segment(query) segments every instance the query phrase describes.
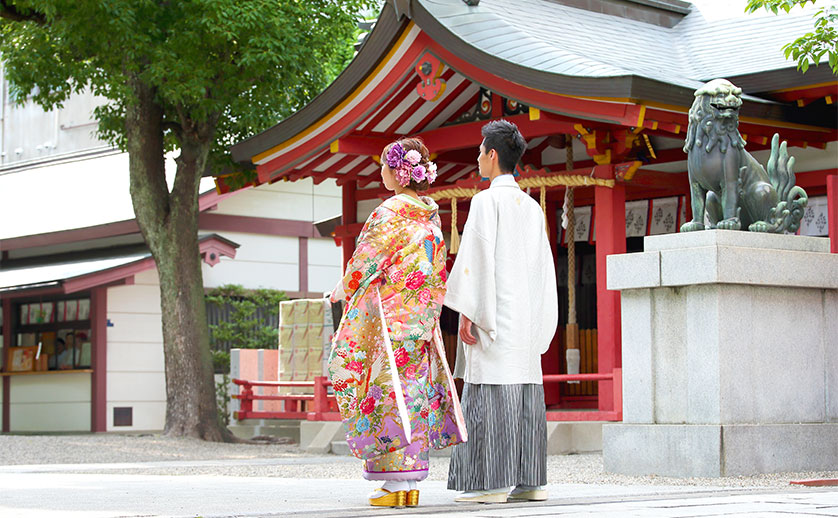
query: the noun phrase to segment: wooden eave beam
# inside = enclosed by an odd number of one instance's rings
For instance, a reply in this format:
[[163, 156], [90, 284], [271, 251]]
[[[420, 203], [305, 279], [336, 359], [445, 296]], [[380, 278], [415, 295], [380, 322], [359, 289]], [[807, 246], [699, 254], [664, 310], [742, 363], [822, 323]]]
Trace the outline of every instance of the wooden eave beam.
[[310, 176], [316, 180], [319, 179], [318, 183], [322, 182], [325, 178], [338, 178], [340, 175], [336, 172], [358, 158], [357, 156], [347, 155], [330, 166], [323, 171], [314, 171], [313, 168], [307, 176]]
[[391, 138], [369, 136], [365, 136], [354, 134], [349, 134], [338, 139], [332, 142], [330, 149], [332, 153], [342, 153], [350, 155], [361, 155], [378, 156], [382, 151], [392, 140]]
[[815, 100], [830, 97], [833, 104], [838, 96], [838, 83], [832, 82], [827, 84], [813, 85], [806, 87], [791, 89], [774, 92], [767, 94], [773, 99], [785, 102], [793, 102], [804, 101], [804, 105]]
[[370, 158], [363, 161], [345, 174], [336, 176], [337, 180], [337, 185], [342, 186], [352, 181], [356, 180], [360, 176], [358, 175], [370, 166], [370, 165], [375, 164], [377, 165], [375, 161]]
[[443, 164], [451, 163], [465, 165], [472, 165], [477, 164], [478, 148], [477, 146], [472, 148], [465, 148], [446, 151], [439, 153], [435, 161], [440, 168]]
[[468, 178], [468, 176], [476, 172], [477, 173], [476, 160], [471, 164], [459, 164], [455, 167], [444, 173], [439, 175], [436, 184], [442, 185], [454, 176], [463, 172], [466, 167], [472, 169], [468, 171], [463, 178]]
[[377, 188], [365, 189], [360, 189], [356, 191], [356, 200], [358, 201], [374, 199], [382, 197], [387, 195], [389, 191], [388, 191], [382, 186]]
[[826, 169], [795, 173], [796, 186], [797, 185], [805, 189], [810, 189], [816, 187], [825, 187], [828, 176], [838, 174], [838, 168], [834, 168], [830, 169]]
[[[428, 148], [435, 153], [440, 153], [452, 150], [478, 146], [482, 140], [481, 129], [487, 122], [480, 120], [457, 125], [445, 126], [413, 135], [422, 138]], [[561, 133], [576, 133], [572, 123], [545, 117], [539, 120], [531, 121], [528, 114], [521, 114], [505, 118], [517, 125], [523, 134], [531, 138], [539, 136], [550, 135]], [[335, 152], [360, 155], [378, 155], [386, 144], [390, 142], [388, 138], [366, 136], [351, 134], [340, 138], [332, 143], [331, 150]]]
[[630, 180], [617, 180], [628, 186], [649, 189], [669, 189], [677, 191], [683, 194], [689, 192], [689, 181], [686, 171], [679, 173], [669, 173], [644, 169], [640, 168]]

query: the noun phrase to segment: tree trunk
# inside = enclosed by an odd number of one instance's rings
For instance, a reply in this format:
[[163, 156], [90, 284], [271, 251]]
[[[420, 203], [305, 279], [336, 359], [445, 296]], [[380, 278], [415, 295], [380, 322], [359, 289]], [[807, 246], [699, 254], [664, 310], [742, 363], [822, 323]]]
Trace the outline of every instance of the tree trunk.
[[126, 107], [126, 143], [129, 154], [130, 190], [138, 225], [157, 265], [160, 286], [167, 398], [165, 429], [167, 435], [188, 436], [215, 441], [233, 440], [232, 434], [222, 425], [217, 412], [214, 380], [209, 344], [198, 237], [198, 192], [201, 175], [209, 150], [210, 142], [183, 142], [173, 189], [169, 193], [165, 177], [163, 137], [163, 110], [155, 101], [154, 91], [137, 79], [129, 83], [138, 101]]

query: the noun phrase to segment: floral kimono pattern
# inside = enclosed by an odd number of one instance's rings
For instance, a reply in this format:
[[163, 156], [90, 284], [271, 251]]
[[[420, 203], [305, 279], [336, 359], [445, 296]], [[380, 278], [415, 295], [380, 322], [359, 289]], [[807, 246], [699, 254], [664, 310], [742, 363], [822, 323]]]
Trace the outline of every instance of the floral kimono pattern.
[[[356, 458], [370, 459], [406, 448], [418, 434], [426, 434], [432, 448], [439, 449], [467, 440], [462, 413], [442, 344], [438, 321], [445, 293], [445, 248], [435, 203], [427, 198], [422, 199], [431, 207], [427, 209], [411, 202], [404, 194], [387, 199], [371, 214], [363, 228], [354, 254], [347, 266], [344, 277], [332, 296], [333, 301], [344, 297], [348, 304], [333, 340], [329, 369], [340, 412], [347, 431], [348, 444]], [[421, 365], [421, 357], [430, 359]]]

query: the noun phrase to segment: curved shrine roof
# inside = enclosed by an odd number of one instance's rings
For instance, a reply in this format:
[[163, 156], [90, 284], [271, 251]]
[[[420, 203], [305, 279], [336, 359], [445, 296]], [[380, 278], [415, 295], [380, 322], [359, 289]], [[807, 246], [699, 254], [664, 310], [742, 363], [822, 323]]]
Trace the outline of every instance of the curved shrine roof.
[[[295, 114], [270, 129], [231, 147], [235, 161], [256, 166], [260, 182], [313, 176], [316, 183], [327, 177], [337, 178], [339, 185], [355, 179], [368, 184], [379, 166], [372, 159], [393, 136], [420, 134], [440, 156], [441, 178], [450, 184], [474, 170], [474, 156], [453, 156], [479, 143], [479, 121], [474, 111], [491, 108], [491, 116], [513, 116], [518, 124], [529, 124], [530, 147], [543, 150], [545, 137], [560, 133], [581, 135], [578, 127], [643, 128], [650, 137], [669, 137], [671, 148], [686, 128], [686, 114], [696, 88], [714, 77], [743, 78], [746, 92], [753, 93], [836, 81], [827, 66], [812, 68], [804, 77], [784, 57], [779, 47], [811, 27], [813, 8], [775, 16], [769, 13], [743, 14], [743, 6], [711, 8], [707, 0], [692, 6], [676, 0], [483, 0], [471, 7], [461, 0], [389, 0], [352, 63], [324, 92]], [[748, 96], [742, 110], [743, 134], [748, 133], [757, 145], [763, 145], [777, 126], [785, 138], [818, 143], [835, 139], [835, 123], [829, 111], [804, 110], [764, 98]], [[447, 83], [440, 97], [426, 103], [415, 91], [420, 79], [415, 66], [429, 54], [442, 61], [436, 74]], [[529, 113], [490, 107], [497, 98], [537, 109]], [[585, 156], [585, 145], [577, 142], [579, 156]], [[630, 17], [618, 9], [622, 8], [636, 11]], [[469, 143], [455, 147], [453, 140]]]

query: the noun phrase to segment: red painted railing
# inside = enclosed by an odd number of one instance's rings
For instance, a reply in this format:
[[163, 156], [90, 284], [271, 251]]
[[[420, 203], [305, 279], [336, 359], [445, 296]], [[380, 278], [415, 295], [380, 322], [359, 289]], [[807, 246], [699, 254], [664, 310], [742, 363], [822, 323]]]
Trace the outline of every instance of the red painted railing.
[[[237, 379], [232, 379], [233, 383], [242, 387], [241, 394], [231, 396], [240, 401], [240, 408], [235, 414], [235, 418], [239, 420], [248, 419], [302, 419], [316, 421], [341, 421], [334, 395], [327, 394], [327, 389], [331, 384], [327, 377], [315, 377], [314, 381], [252, 381]], [[262, 395], [254, 393], [253, 387], [300, 387], [313, 388], [313, 394], [292, 394]], [[284, 411], [279, 412], [253, 411], [253, 401], [284, 401]], [[306, 402], [306, 410], [301, 409], [303, 402]]]
[[618, 368], [609, 373], [569, 374], [553, 374], [543, 375], [543, 383], [548, 383], [578, 381], [613, 381], [611, 394], [601, 390], [598, 398], [610, 398], [613, 410], [547, 410], [547, 421], [622, 421], [622, 369]]
[[[316, 421], [341, 421], [334, 395], [327, 394], [327, 389], [332, 383], [325, 377], [317, 377], [312, 381], [253, 381], [233, 379], [232, 382], [242, 387], [241, 394], [231, 396], [240, 401], [240, 410], [234, 413], [237, 420], [249, 419], [302, 419]], [[610, 395], [614, 410], [610, 411], [590, 410], [561, 411], [547, 410], [547, 421], [620, 421], [622, 417], [622, 369], [615, 369], [610, 373], [601, 373], [566, 375], [552, 374], [543, 376], [544, 383], [579, 381], [613, 381], [613, 391]], [[253, 387], [313, 387], [313, 394], [261, 395], [254, 393]], [[280, 412], [272, 411], [253, 411], [253, 401], [283, 401], [285, 410]], [[306, 410], [301, 409], [302, 402], [309, 402]], [[600, 397], [607, 397], [601, 391]]]

